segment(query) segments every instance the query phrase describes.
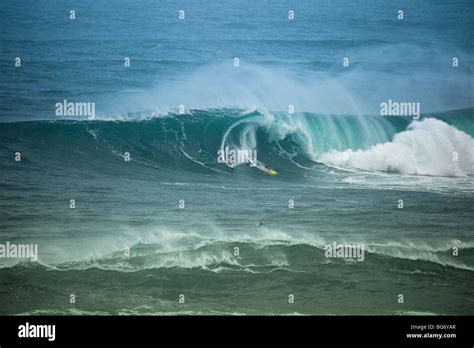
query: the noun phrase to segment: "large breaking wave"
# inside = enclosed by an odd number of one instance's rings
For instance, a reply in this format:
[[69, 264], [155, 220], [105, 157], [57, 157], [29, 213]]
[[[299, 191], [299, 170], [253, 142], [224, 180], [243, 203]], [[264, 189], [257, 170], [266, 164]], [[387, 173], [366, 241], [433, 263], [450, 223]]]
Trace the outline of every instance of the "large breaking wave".
[[474, 162], [474, 149], [472, 109], [464, 110], [453, 115], [424, 118], [414, 122], [410, 118], [331, 115], [277, 112], [231, 109], [190, 110], [185, 114], [174, 114], [137, 121], [44, 121], [5, 123], [0, 125], [2, 135], [0, 155], [7, 157], [17, 151], [21, 151], [26, 161], [39, 162], [70, 162], [71, 166], [90, 167], [97, 163], [109, 163], [109, 167], [100, 164], [99, 168], [113, 170], [113, 163], [123, 162], [123, 157], [126, 152], [130, 153], [132, 163], [150, 167], [162, 172], [184, 170], [228, 173], [226, 166], [217, 162], [217, 151], [226, 147], [236, 149], [257, 150], [258, 160], [276, 167], [282, 174], [304, 168], [324, 165], [363, 170], [437, 176], [467, 176], [473, 174]]

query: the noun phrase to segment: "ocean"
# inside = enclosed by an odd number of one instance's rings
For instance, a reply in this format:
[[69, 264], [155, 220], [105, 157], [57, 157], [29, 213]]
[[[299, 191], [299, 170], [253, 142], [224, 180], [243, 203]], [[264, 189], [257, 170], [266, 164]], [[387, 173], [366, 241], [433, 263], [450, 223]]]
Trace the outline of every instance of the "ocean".
[[[473, 56], [474, 8], [470, 0], [445, 1], [229, 1], [20, 1], [6, 0], [0, 8], [0, 245], [38, 245], [37, 259], [0, 256], [0, 315], [137, 315], [341, 315], [474, 314], [474, 113]], [[220, 163], [218, 153], [228, 150], [256, 153], [253, 163]], [[326, 249], [336, 244], [363, 248], [359, 257], [328, 257]], [[405, 106], [389, 115], [381, 115], [382, 104]]]

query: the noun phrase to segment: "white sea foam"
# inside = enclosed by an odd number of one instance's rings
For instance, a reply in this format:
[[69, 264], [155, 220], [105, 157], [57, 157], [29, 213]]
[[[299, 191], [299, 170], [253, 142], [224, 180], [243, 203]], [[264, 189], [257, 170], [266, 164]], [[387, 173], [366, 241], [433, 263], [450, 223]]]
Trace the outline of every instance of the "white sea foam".
[[[319, 156], [320, 161], [330, 165], [375, 171], [396, 172], [404, 174], [442, 176], [456, 177], [474, 174], [474, 138], [439, 119], [428, 118], [421, 121], [415, 121], [411, 123], [406, 131], [396, 134], [391, 142], [375, 145], [368, 149], [354, 151], [350, 149], [343, 151], [332, 151]], [[453, 159], [457, 153], [457, 160]]]

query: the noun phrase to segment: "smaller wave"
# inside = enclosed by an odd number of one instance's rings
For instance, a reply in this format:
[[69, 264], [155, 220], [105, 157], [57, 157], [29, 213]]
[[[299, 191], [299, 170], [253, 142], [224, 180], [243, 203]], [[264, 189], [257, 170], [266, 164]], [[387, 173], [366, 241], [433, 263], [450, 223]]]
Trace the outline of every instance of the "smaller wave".
[[[113, 247], [95, 251], [85, 258], [73, 260], [58, 259], [51, 264], [41, 260], [34, 262], [24, 260], [16, 264], [3, 264], [0, 270], [7, 272], [11, 268], [37, 271], [65, 271], [96, 269], [108, 271], [131, 272], [153, 269], [169, 269], [173, 268], [202, 270], [216, 273], [229, 272], [267, 273], [277, 270], [292, 272], [309, 271], [316, 265], [322, 266], [335, 262], [349, 265], [351, 260], [339, 260], [329, 259], [324, 256], [324, 247], [333, 243], [342, 244], [363, 244], [367, 263], [378, 263], [383, 259], [388, 269], [393, 268], [392, 263], [389, 258], [412, 261], [424, 261], [436, 265], [470, 271], [474, 271], [473, 259], [474, 241], [456, 239], [430, 240], [368, 240], [364, 238], [339, 237], [335, 239], [328, 236], [295, 232], [291, 235], [284, 231], [263, 226], [258, 234], [241, 234], [220, 237], [204, 235], [188, 231], [187, 233], [167, 230], [138, 237], [133, 234], [133, 240], [120, 238], [111, 243], [95, 243]], [[437, 272], [438, 268], [412, 263], [413, 268], [425, 272]], [[454, 257], [452, 253], [454, 247], [458, 248], [460, 256]], [[125, 254], [125, 246], [129, 246], [129, 255]], [[235, 255], [235, 247], [239, 248], [240, 253]]]
[[[449, 266], [454, 268], [463, 270], [474, 271], [474, 268], [459, 261], [454, 261], [452, 257], [444, 253], [410, 248], [404, 247], [389, 247], [385, 246], [383, 247], [369, 246], [367, 251], [374, 254], [385, 256], [401, 259], [416, 261], [424, 261], [445, 266]], [[429, 274], [429, 272], [425, 272], [418, 270], [414, 273], [422, 272], [425, 274]]]
[[463, 177], [474, 174], [474, 138], [439, 119], [427, 118], [420, 121], [415, 121], [411, 123], [406, 131], [396, 134], [391, 142], [375, 145], [367, 150], [360, 150], [354, 151], [350, 149], [343, 151], [330, 151], [320, 156], [319, 160], [328, 165], [374, 171], [393, 172], [404, 174], [455, 177]]
[[168, 269], [172, 268], [189, 269], [200, 269], [217, 273], [235, 271], [241, 271], [253, 273], [261, 273], [257, 270], [262, 269], [289, 266], [288, 262], [282, 253], [274, 252], [257, 252], [257, 245], [251, 244], [244, 245], [252, 253], [251, 257], [242, 258], [233, 254], [233, 242], [224, 242], [216, 240], [196, 240], [196, 244], [187, 246], [183, 245], [176, 250], [163, 250], [160, 244], [146, 244], [140, 243], [130, 247], [130, 255], [124, 255], [124, 250], [116, 251], [109, 255], [94, 259], [76, 261], [59, 264], [54, 269], [61, 271], [95, 269], [111, 271], [130, 272], [148, 269]]

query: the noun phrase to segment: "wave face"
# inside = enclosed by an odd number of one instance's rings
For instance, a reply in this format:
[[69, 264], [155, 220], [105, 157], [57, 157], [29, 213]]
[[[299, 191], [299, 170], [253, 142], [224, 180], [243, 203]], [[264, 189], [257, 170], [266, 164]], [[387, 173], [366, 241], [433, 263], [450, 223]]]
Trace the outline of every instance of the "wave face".
[[[175, 114], [154, 118], [152, 113], [142, 112], [140, 117], [152, 117], [148, 120], [134, 121], [77, 121], [33, 122], [2, 124], [2, 156], [9, 156], [11, 152], [22, 150], [27, 161], [41, 161], [45, 154], [55, 153], [51, 161], [72, 161], [71, 165], [81, 167], [80, 161], [88, 161], [88, 165], [92, 165], [88, 159], [93, 157], [112, 166], [123, 161], [126, 152], [130, 153], [131, 163], [158, 168], [167, 171], [178, 169], [194, 171], [226, 173], [226, 164], [217, 163], [218, 151], [227, 149], [242, 150], [256, 150], [260, 162], [277, 167], [282, 174], [322, 164], [349, 169], [432, 176], [467, 176], [473, 174], [474, 161], [473, 157], [474, 143], [472, 136], [472, 109], [461, 111], [455, 116], [423, 119], [416, 121], [401, 117], [372, 117], [333, 115], [321, 115], [306, 113], [289, 114], [255, 110], [213, 109], [209, 110], [195, 110], [183, 115]], [[457, 160], [453, 159], [456, 152]]]

